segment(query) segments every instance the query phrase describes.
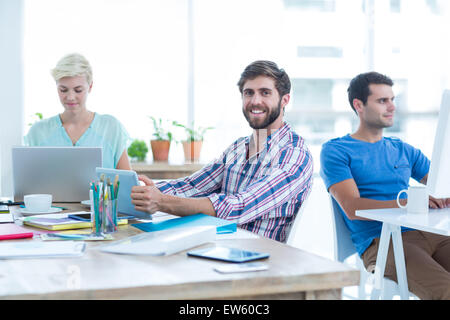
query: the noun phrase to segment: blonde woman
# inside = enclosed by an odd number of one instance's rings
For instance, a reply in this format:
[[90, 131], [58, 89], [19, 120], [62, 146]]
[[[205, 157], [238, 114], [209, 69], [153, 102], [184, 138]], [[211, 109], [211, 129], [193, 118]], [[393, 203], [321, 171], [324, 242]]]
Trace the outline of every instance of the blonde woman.
[[74, 53], [63, 57], [51, 71], [52, 75], [55, 80], [60, 101], [64, 109], [62, 113], [35, 123], [24, 138], [26, 146], [81, 146], [102, 147], [103, 167], [127, 170], [132, 170], [127, 153], [127, 146], [129, 139], [128, 133], [120, 122], [111, 115], [102, 115], [88, 110], [86, 104], [88, 96], [92, 89], [93, 82], [91, 66], [84, 56]]

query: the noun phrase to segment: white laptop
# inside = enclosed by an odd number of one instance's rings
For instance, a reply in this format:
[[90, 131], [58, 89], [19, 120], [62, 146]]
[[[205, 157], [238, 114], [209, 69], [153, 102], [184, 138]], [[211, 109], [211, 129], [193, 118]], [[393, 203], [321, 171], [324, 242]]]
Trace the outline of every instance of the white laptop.
[[53, 202], [79, 202], [83, 200], [89, 199], [90, 182], [96, 179], [96, 167], [102, 167], [102, 147], [12, 147], [12, 158], [14, 198], [15, 201], [22, 201], [24, 195], [31, 194], [52, 194], [53, 198]]

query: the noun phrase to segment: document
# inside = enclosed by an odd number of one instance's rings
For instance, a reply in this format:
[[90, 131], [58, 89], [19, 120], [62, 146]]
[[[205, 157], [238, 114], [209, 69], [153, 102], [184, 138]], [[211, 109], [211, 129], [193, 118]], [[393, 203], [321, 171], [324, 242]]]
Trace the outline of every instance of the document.
[[36, 258], [66, 257], [74, 257], [83, 256], [86, 246], [84, 242], [66, 241], [49, 242], [31, 241], [27, 241], [25, 242], [6, 242], [0, 243], [0, 259], [13, 259]]

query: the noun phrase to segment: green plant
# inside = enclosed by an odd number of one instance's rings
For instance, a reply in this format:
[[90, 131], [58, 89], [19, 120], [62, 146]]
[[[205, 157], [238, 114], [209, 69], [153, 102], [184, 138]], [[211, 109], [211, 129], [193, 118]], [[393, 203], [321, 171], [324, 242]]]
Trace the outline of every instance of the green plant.
[[32, 126], [35, 123], [43, 119], [43, 114], [39, 112], [37, 112], [31, 117], [35, 118], [33, 122], [28, 123], [28, 126]]
[[133, 158], [135, 158], [139, 161], [144, 161], [146, 157], [147, 151], [148, 153], [148, 148], [144, 140], [135, 139], [131, 144], [128, 149], [127, 151], [129, 156]]
[[175, 121], [174, 120], [173, 124], [184, 129], [187, 135], [187, 137], [186, 141], [203, 141], [205, 132], [214, 128], [212, 127], [201, 127], [195, 128], [193, 124], [189, 127]]
[[173, 124], [173, 122], [171, 123], [172, 122], [166, 120], [165, 123], [166, 126], [164, 126], [163, 121], [161, 118], [157, 119], [152, 116], [148, 116], [152, 121], [154, 130], [153, 137], [157, 140], [165, 140], [172, 141], [173, 137], [173, 136], [172, 132], [168, 129], [166, 128], [170, 128]]

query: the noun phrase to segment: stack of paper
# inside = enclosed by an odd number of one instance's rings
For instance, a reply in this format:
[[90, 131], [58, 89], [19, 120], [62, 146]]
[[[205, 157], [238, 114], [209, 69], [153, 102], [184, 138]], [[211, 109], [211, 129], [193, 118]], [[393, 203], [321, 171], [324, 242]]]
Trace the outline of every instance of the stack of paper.
[[214, 241], [216, 236], [216, 227], [192, 227], [190, 228], [179, 228], [171, 230], [165, 230], [148, 233], [144, 233], [121, 240], [101, 247], [100, 250], [105, 252], [122, 254], [145, 255], [168, 255], [194, 247], [209, 242]]
[[50, 242], [28, 241], [23, 242], [8, 242], [0, 243], [0, 259], [31, 258], [65, 257], [76, 257], [84, 254], [85, 246], [85, 242], [66, 241]]

